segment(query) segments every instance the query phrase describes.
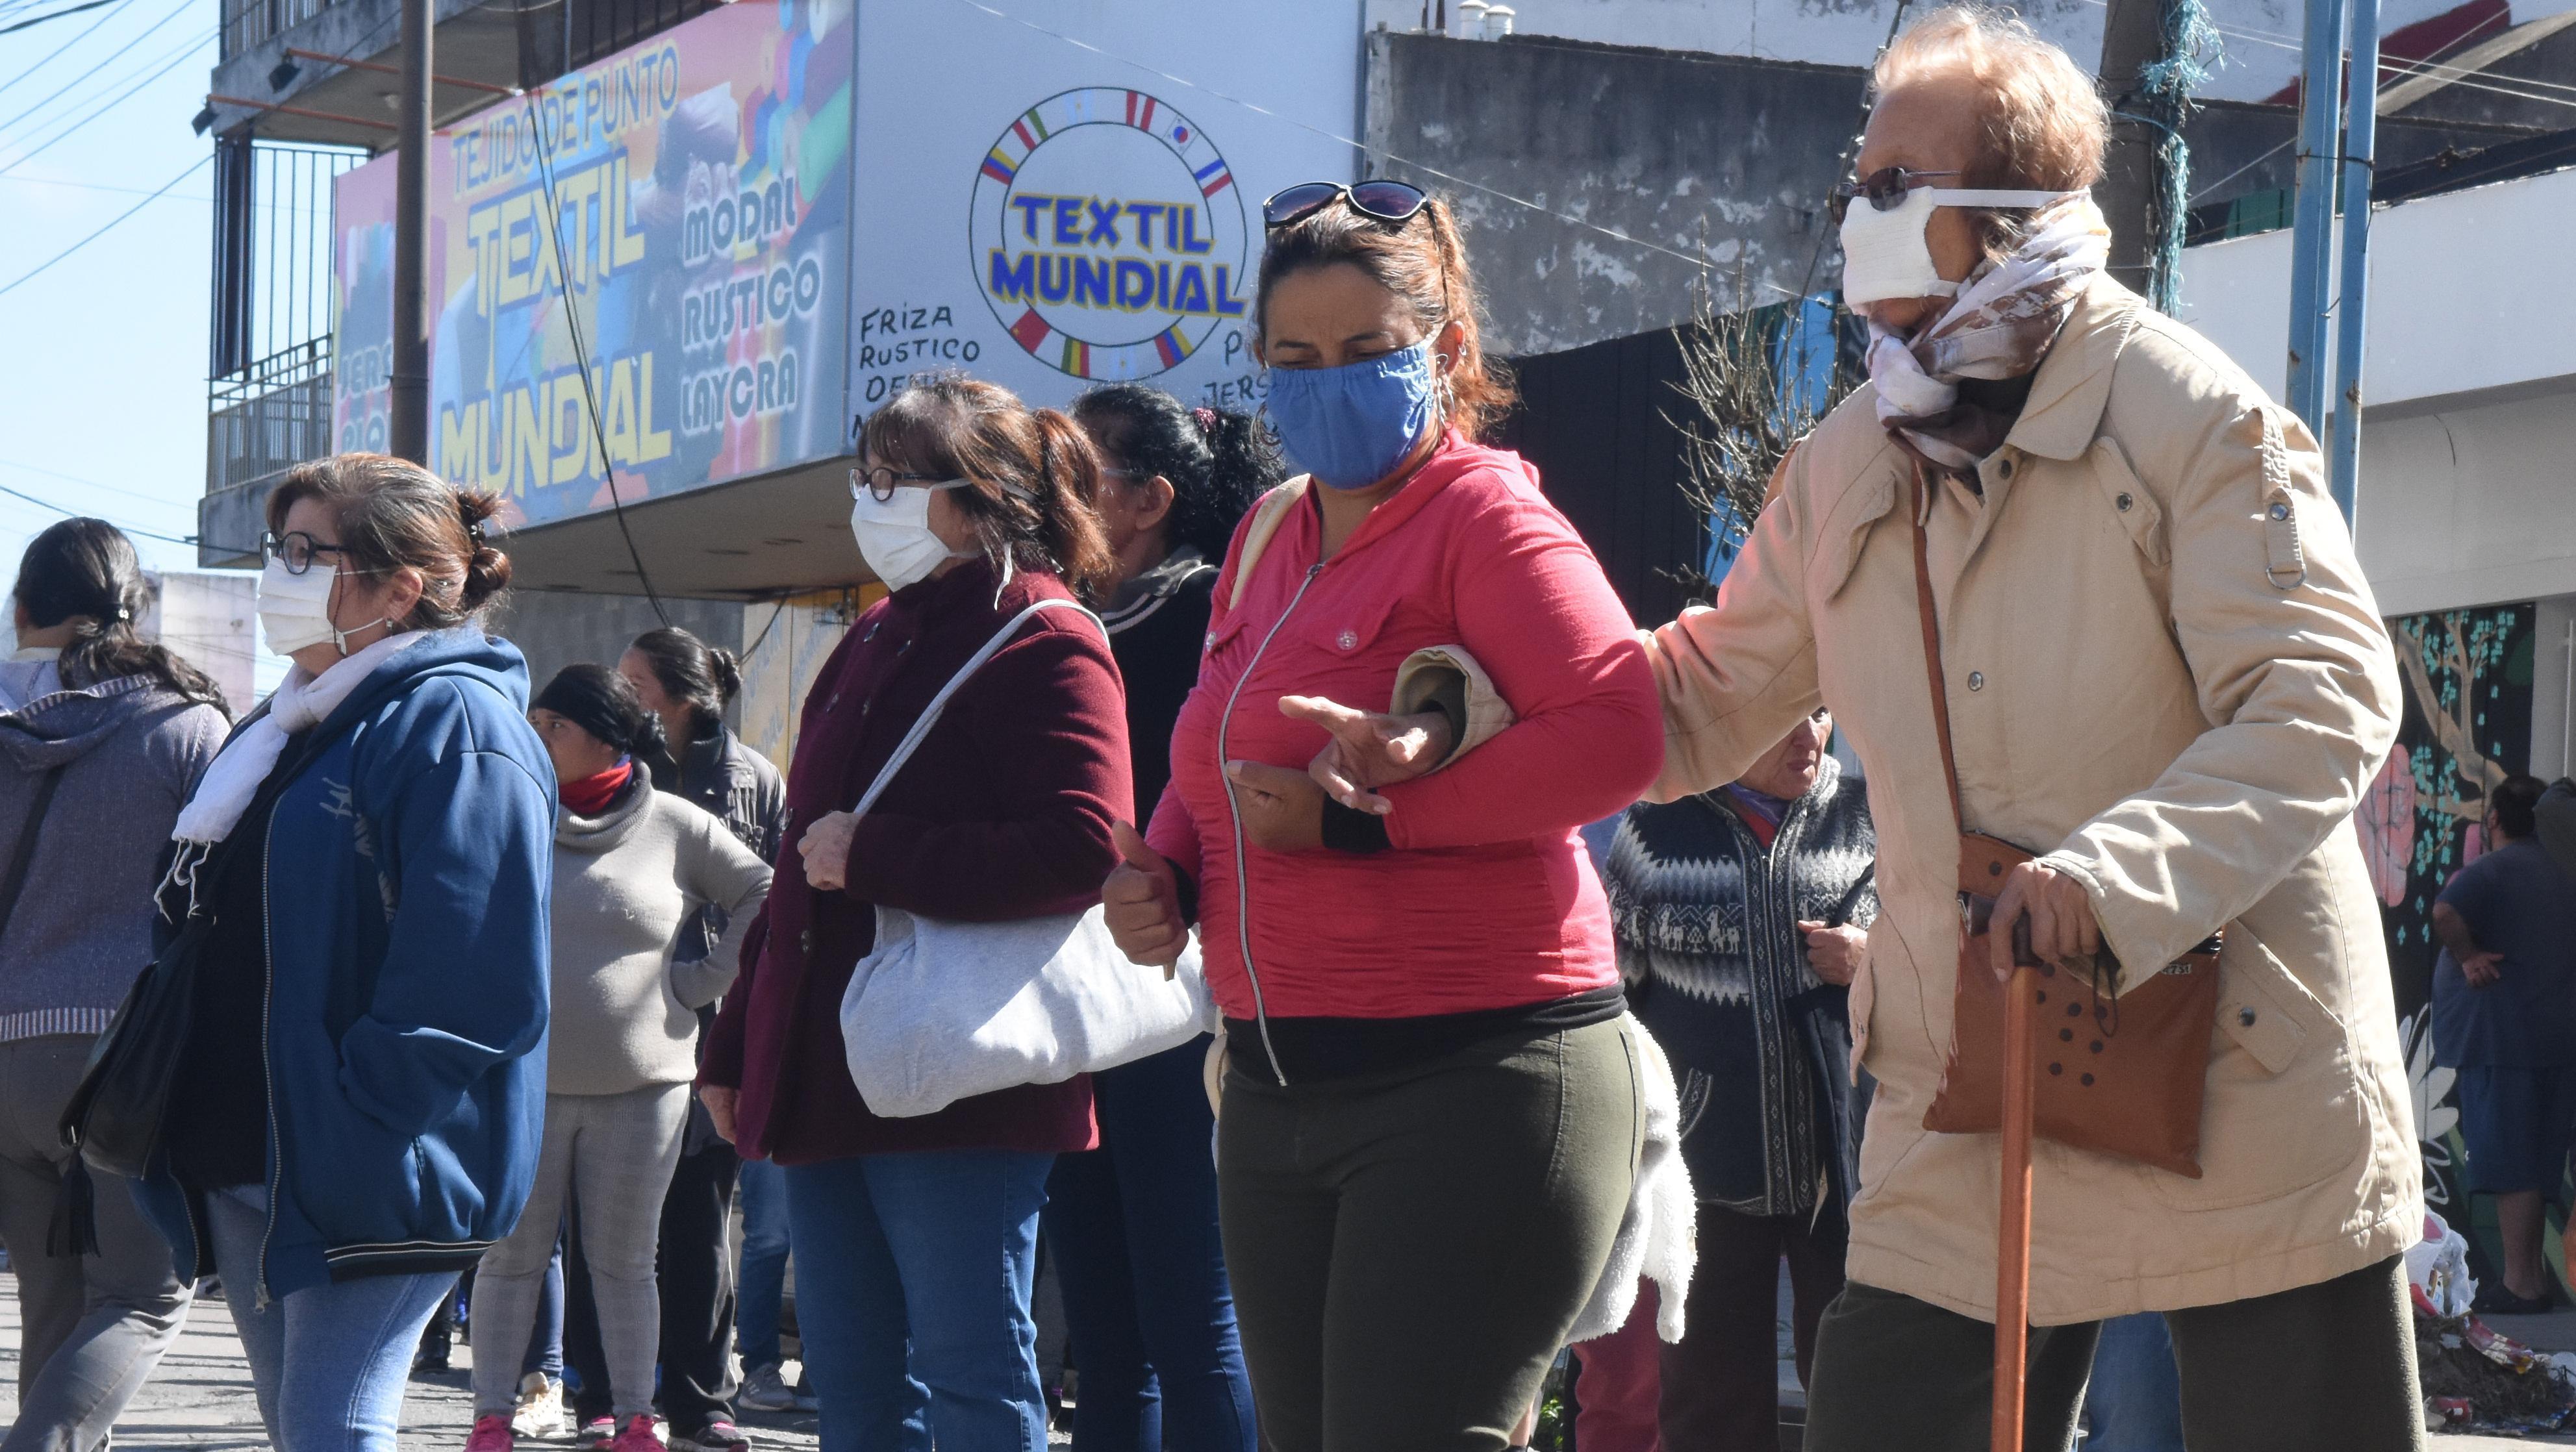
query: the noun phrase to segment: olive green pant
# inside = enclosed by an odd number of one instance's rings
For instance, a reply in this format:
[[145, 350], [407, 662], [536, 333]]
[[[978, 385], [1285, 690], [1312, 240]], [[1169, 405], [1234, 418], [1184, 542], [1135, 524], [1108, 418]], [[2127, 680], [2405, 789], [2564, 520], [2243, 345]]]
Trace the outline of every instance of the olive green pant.
[[[2402, 1256], [2358, 1271], [2270, 1296], [2167, 1312], [2180, 1379], [2185, 1440], [2193, 1452], [2413, 1452], [2425, 1446], [2409, 1299]], [[1825, 1313], [1818, 1337], [1805, 1441], [1808, 1452], [1985, 1452], [1989, 1445], [1993, 1326], [1890, 1291], [1851, 1282]], [[2062, 1452], [2071, 1445], [2101, 1323], [2089, 1322], [2030, 1331], [2023, 1443], [2028, 1452]]]
[[1616, 1022], [1466, 1049], [1415, 1069], [1290, 1088], [1229, 1073], [1217, 1140], [1222, 1234], [1265, 1452], [1500, 1452], [1600, 1277], [1630, 1194], [1644, 1126], [1635, 1064]]

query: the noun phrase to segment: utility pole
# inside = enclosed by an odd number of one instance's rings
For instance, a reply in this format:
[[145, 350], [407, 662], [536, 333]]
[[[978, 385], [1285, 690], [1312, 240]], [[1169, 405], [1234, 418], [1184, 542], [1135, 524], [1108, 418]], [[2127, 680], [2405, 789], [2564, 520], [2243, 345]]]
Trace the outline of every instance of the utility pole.
[[[2155, 240], [2151, 233], [2151, 204], [2160, 139], [2155, 127], [2143, 121], [2113, 119], [2103, 176], [2093, 192], [2111, 233], [2107, 270], [2117, 280], [2143, 295], [2148, 294]], [[2158, 0], [2109, 0], [2099, 67], [2100, 80], [2114, 112], [2134, 112], [2141, 70], [2162, 56], [2162, 6]]]
[[391, 454], [426, 466], [429, 461], [428, 397], [429, 353], [425, 263], [429, 202], [429, 142], [431, 127], [432, 34], [435, 0], [401, 0], [400, 32], [403, 51], [397, 147], [398, 156], [389, 437]]
[[2349, 525], [2356, 525], [2357, 481], [2360, 444], [2371, 184], [2374, 176], [2380, 0], [2351, 0], [2350, 79], [2346, 102], [2343, 179], [2343, 230], [2337, 326], [2336, 410], [2330, 457], [2330, 491]]
[[2333, 245], [2337, 149], [2345, 23], [2343, 0], [2306, 0], [2293, 239], [2286, 402], [2312, 433], [2322, 438], [2326, 431], [2326, 354], [2331, 322], [2326, 304]]

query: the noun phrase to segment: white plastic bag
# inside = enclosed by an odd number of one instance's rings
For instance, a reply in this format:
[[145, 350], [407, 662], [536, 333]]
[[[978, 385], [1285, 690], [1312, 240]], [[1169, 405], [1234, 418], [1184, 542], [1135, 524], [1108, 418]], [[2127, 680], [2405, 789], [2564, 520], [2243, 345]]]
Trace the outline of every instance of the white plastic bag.
[[2450, 1226], [2436, 1213], [2426, 1211], [2423, 1240], [2404, 1253], [2410, 1283], [2421, 1291], [2438, 1316], [2447, 1319], [2466, 1315], [2471, 1309], [2477, 1286], [2468, 1269], [2468, 1239]]

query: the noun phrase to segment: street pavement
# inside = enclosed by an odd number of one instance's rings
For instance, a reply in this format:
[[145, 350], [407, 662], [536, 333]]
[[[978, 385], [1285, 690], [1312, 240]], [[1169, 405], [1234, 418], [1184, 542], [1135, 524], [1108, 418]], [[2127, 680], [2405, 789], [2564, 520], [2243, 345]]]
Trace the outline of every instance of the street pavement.
[[[183, 1335], [116, 1427], [117, 1449], [255, 1449], [267, 1447], [247, 1367], [226, 1305], [210, 1298], [193, 1308]], [[468, 1386], [472, 1349], [457, 1346], [450, 1371], [412, 1379], [399, 1441], [400, 1452], [459, 1452], [470, 1428], [472, 1400]], [[0, 1273], [0, 1426], [14, 1421], [17, 1407], [18, 1310], [14, 1277]], [[816, 1449], [816, 1421], [812, 1415], [744, 1415], [740, 1421], [760, 1449]]]

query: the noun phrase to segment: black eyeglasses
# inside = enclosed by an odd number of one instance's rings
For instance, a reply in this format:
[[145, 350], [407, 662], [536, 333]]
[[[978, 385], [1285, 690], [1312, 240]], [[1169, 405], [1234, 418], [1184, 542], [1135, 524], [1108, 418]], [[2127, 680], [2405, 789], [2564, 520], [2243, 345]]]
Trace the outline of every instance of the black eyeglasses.
[[883, 503], [891, 500], [897, 488], [906, 483], [934, 484], [944, 482], [935, 476], [897, 470], [889, 466], [879, 466], [871, 469], [852, 469], [850, 473], [850, 488], [852, 499], [857, 500], [863, 488], [876, 502]]
[[1345, 201], [1355, 212], [1396, 226], [1409, 221], [1423, 209], [1428, 195], [1421, 189], [1400, 181], [1372, 180], [1353, 185], [1319, 181], [1295, 185], [1274, 194], [1262, 204], [1266, 230], [1276, 230], [1302, 220], [1338, 200]]
[[1854, 199], [1866, 198], [1874, 210], [1885, 212], [1901, 207], [1911, 191], [1929, 184], [1930, 178], [1959, 176], [1959, 171], [1924, 171], [1892, 166], [1882, 169], [1856, 181], [1837, 184], [1829, 194], [1828, 210], [1834, 223], [1840, 225]]
[[344, 546], [323, 544], [304, 531], [290, 532], [282, 536], [270, 530], [263, 535], [263, 554], [283, 562], [290, 575], [300, 576], [306, 573], [319, 555], [346, 555], [351, 552]]

